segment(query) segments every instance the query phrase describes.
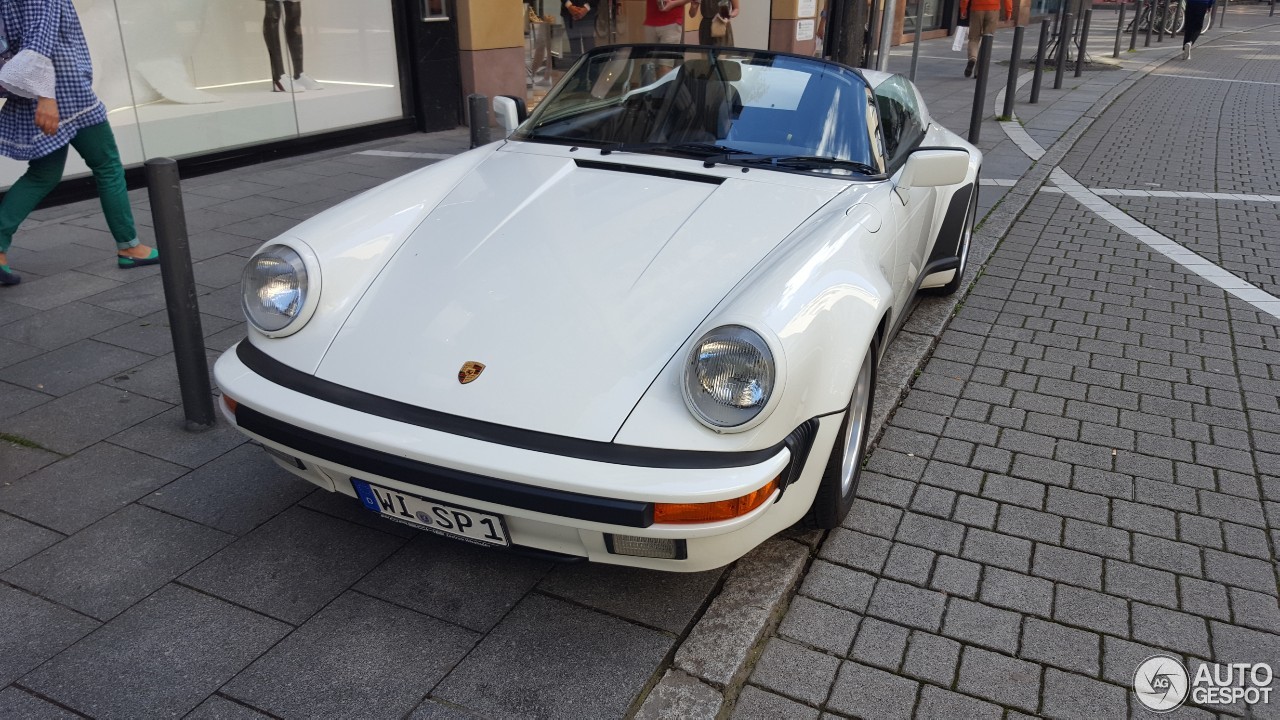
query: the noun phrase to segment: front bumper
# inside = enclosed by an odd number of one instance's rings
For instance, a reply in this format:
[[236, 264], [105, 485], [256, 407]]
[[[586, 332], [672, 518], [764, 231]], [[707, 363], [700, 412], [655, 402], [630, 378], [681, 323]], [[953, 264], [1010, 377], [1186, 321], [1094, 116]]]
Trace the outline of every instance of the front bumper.
[[[234, 412], [219, 402], [227, 420], [269, 449], [279, 465], [321, 487], [356, 497], [352, 477], [404, 492], [504, 516], [512, 544], [607, 563], [680, 571], [695, 571], [724, 566], [804, 516], [811, 503], [841, 417], [831, 415], [812, 422], [805, 433], [770, 452], [733, 456], [729, 466], [715, 467], [714, 452], [683, 456], [690, 462], [667, 462], [649, 448], [624, 454], [620, 463], [595, 457], [613, 449], [567, 445], [577, 456], [535, 449], [527, 436], [511, 444], [426, 427], [412, 418], [394, 419], [334, 402], [308, 385], [291, 382], [295, 374], [255, 349], [236, 347], [222, 355], [214, 367], [217, 385], [239, 404]], [[781, 475], [786, 479], [786, 488], [752, 512], [729, 520], [696, 524], [653, 523], [654, 503], [703, 503], [742, 497]], [[684, 540], [687, 557], [678, 560], [641, 557], [610, 553], [610, 535]], [[637, 464], [637, 458], [653, 458], [659, 466]], [[353, 391], [338, 388], [343, 399]]]

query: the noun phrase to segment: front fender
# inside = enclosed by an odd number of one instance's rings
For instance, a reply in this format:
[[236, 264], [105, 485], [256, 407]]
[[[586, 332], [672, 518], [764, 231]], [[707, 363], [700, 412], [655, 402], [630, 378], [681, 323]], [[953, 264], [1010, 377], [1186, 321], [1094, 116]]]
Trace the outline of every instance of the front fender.
[[[759, 449], [774, 446], [805, 420], [813, 417], [841, 411], [847, 406], [858, 369], [892, 298], [891, 285], [880, 266], [880, 250], [890, 237], [876, 237], [881, 219], [866, 204], [850, 209], [838, 199], [819, 212], [727, 296], [680, 348], [645, 394], [615, 437], [615, 442], [644, 446], [721, 451]], [[743, 325], [758, 331], [773, 348], [778, 379], [762, 420], [743, 432], [718, 432], [703, 425], [689, 411], [681, 394], [686, 360], [694, 343], [712, 328], [729, 324]]]
[[319, 262], [323, 290], [314, 314], [304, 327], [295, 333], [283, 338], [269, 338], [249, 325], [249, 336], [259, 348], [281, 362], [308, 373], [315, 373], [325, 352], [365, 291], [407, 239], [429, 214], [467, 174], [492, 153], [499, 143], [467, 152], [405, 175], [354, 197], [307, 220], [264, 245], [301, 243], [310, 248]]

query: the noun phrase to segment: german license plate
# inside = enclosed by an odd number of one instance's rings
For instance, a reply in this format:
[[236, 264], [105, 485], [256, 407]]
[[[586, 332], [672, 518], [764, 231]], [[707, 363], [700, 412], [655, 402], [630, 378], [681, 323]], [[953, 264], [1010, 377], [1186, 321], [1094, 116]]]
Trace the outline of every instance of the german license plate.
[[365, 507], [387, 518], [431, 532], [479, 544], [509, 546], [510, 542], [502, 517], [424, 498], [375, 485], [355, 478], [351, 478], [352, 485]]

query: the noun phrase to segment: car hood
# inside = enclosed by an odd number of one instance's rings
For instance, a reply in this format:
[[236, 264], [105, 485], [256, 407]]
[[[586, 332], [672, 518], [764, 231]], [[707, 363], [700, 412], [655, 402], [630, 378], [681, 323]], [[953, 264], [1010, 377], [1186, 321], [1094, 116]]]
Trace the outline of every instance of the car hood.
[[[756, 172], [760, 180], [733, 177], [726, 167], [718, 174], [697, 175], [670, 171], [671, 166], [701, 167], [645, 155], [649, 167], [570, 158], [546, 153], [497, 152], [468, 174], [433, 210], [396, 253], [353, 310], [319, 365], [317, 376], [356, 389], [438, 411], [528, 429], [593, 440], [610, 441], [655, 377], [719, 301], [791, 231], [847, 186], [836, 181], [823, 184], [768, 182], [780, 173]], [[486, 366], [475, 381], [461, 384], [459, 372], [469, 361]]]

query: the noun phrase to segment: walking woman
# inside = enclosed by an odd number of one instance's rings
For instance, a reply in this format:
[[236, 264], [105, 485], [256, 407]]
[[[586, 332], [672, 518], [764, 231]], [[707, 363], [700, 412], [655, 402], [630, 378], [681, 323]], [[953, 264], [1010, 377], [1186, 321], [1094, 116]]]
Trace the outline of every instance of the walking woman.
[[731, 20], [739, 15], [739, 0], [699, 0], [690, 4], [689, 17], [695, 17], [699, 11], [702, 17], [698, 31], [698, 42], [702, 45], [730, 47], [734, 45], [733, 33]]
[[1, 35], [8, 44], [3, 56], [13, 55], [0, 68], [0, 88], [7, 99], [0, 111], [0, 154], [29, 164], [26, 173], [5, 193], [0, 205], [0, 285], [15, 285], [22, 278], [9, 267], [7, 255], [16, 229], [61, 180], [69, 146], [78, 152], [92, 171], [109, 228], [116, 242], [118, 268], [131, 268], [159, 263], [157, 251], [139, 243], [127, 194], [124, 174], [114, 136], [107, 122], [105, 107], [92, 91], [92, 67], [84, 35], [71, 0], [0, 0]]
[[1213, 6], [1213, 0], [1186, 0], [1184, 26], [1184, 38], [1182, 60], [1189, 60], [1192, 48], [1200, 36], [1205, 24], [1205, 17]]

